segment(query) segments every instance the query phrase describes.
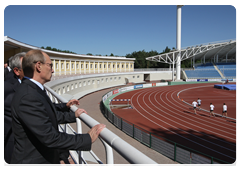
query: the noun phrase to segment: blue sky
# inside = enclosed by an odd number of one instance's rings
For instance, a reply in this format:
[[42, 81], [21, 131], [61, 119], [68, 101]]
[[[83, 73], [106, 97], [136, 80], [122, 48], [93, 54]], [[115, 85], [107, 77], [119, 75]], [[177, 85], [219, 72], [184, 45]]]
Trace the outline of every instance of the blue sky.
[[[112, 53], [119, 56], [124, 56], [133, 52], [142, 50], [149, 51], [154, 50], [161, 52], [168, 46], [169, 48], [176, 47], [176, 5], [142, 5], [138, 6], [118, 5], [114, 6], [110, 5], [97, 5], [89, 6], [79, 5], [57, 6], [37, 5], [33, 6], [17, 5], [15, 6], [11, 5], [4, 8], [4, 36], [8, 36], [21, 42], [39, 47], [44, 46], [50, 46], [59, 49], [72, 51], [81, 54], [91, 53], [94, 55], [98, 54], [105, 55], [109, 55]], [[236, 39], [236, 10], [234, 6], [226, 5], [187, 5], [182, 7], [182, 47], [223, 40], [232, 39]]]

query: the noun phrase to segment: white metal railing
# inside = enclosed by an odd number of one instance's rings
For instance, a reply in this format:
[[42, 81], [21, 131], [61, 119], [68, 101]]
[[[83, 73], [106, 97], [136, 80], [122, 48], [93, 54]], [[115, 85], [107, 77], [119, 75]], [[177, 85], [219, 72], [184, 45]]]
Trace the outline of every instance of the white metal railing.
[[[105, 148], [107, 159], [107, 164], [112, 164], [114, 163], [113, 158], [112, 148], [117, 152], [130, 163], [137, 164], [157, 164], [157, 163], [132, 146], [123, 140], [112, 132], [106, 128], [105, 127], [101, 133], [100, 133], [99, 137], [101, 141], [103, 141], [104, 146]], [[91, 128], [99, 123], [88, 115], [84, 113], [77, 119], [77, 133], [81, 132], [81, 123], [79, 119], [80, 119], [90, 128]], [[51, 100], [54, 102], [62, 102], [64, 103], [69, 102], [66, 99], [59, 95], [46, 85], [45, 86], [45, 87]], [[75, 112], [78, 108], [75, 106], [71, 106], [71, 111]]]

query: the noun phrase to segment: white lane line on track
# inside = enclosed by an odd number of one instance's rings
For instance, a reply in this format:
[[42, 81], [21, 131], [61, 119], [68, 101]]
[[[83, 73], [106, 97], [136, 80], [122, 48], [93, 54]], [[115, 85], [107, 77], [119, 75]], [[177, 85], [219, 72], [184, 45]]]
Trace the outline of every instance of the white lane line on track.
[[[212, 125], [220, 126], [220, 128], [224, 128], [228, 130], [236, 132], [236, 126], [234, 126], [228, 123], [220, 121], [221, 122], [217, 121], [222, 119], [220, 118], [211, 119], [207, 118], [208, 117], [204, 118], [206, 117], [201, 118], [201, 119], [193, 115], [185, 113], [181, 113], [183, 114], [194, 118], [195, 119], [203, 121], [209, 123], [214, 124]], [[181, 107], [180, 106], [175, 106], [177, 107], [184, 110], [184, 109], [185, 108], [187, 108], [188, 110], [190, 106], [189, 106], [185, 104], [183, 105], [182, 102], [175, 102], [179, 104], [179, 105], [183, 106]], [[158, 92], [160, 91], [157, 89], [151, 89]], [[170, 107], [176, 110], [176, 109], [172, 107], [169, 104], [168, 106]], [[164, 92], [167, 92], [165, 91], [167, 90], [163, 89]], [[172, 97], [174, 101], [176, 101], [173, 97]], [[228, 126], [232, 127], [230, 128], [226, 127]], [[184, 118], [188, 119], [187, 117]], [[210, 120], [212, 121], [210, 122], [209, 120]], [[221, 123], [222, 125], [222, 126], [220, 125]], [[168, 101], [170, 102], [169, 99]], [[182, 107], [185, 107], [183, 108], [182, 109]], [[146, 91], [145, 89], [144, 91]], [[164, 103], [164, 100], [163, 101]], [[235, 136], [235, 133], [234, 134]]]
[[[195, 114], [194, 118], [193, 115], [191, 115], [194, 119], [191, 119], [190, 117], [189, 119], [189, 115], [185, 116], [184, 116], [180, 114], [181, 115], [177, 114], [180, 116], [191, 121], [196, 122], [205, 126], [215, 129], [219, 131], [226, 132], [224, 133], [230, 134], [236, 136], [236, 133], [230, 133], [220, 129], [207, 125], [203, 123], [198, 122], [194, 120], [195, 119], [196, 119], [198, 119], [202, 121], [202, 119], [199, 119]], [[161, 93], [160, 97], [161, 101], [163, 101], [166, 105], [174, 110], [178, 111], [179, 113], [183, 113], [181, 112], [177, 109], [174, 107], [173, 107], [165, 102], [164, 101], [161, 96], [163, 95]], [[166, 99], [172, 104], [175, 106], [176, 106], [175, 104], [170, 101], [167, 97], [167, 95], [170, 91], [166, 94]], [[206, 122], [210, 123], [214, 125], [218, 126], [220, 125], [215, 124], [211, 123], [213, 122], [205, 121]], [[175, 114], [176, 114], [176, 113], [169, 109], [165, 107], [163, 107], [169, 110], [171, 112]], [[159, 104], [161, 105], [156, 98], [155, 96], [155, 101]], [[178, 108], [183, 109], [181, 108], [177, 106]], [[231, 130], [233, 129], [229, 129], [227, 130]], [[191, 124], [188, 122], [187, 122], [187, 123]], [[225, 127], [220, 127], [223, 128]], [[184, 114], [186, 114], [185, 112]], [[182, 120], [181, 118], [180, 120]], [[194, 124], [193, 126], [195, 126]], [[156, 94], [155, 95], [156, 97]]]
[[[182, 90], [177, 93], [177, 97], [178, 95], [180, 98], [180, 93], [187, 90], [199, 88], [206, 87], [211, 87], [211, 85], [206, 85], [208, 86], [202, 86], [192, 87], [185, 89]], [[225, 125], [233, 127], [237, 127], [229, 124], [228, 124], [223, 124]], [[215, 100], [217, 99], [213, 99], [211, 100]], [[215, 121], [217, 120], [212, 120]], [[217, 114], [219, 114], [218, 112]], [[215, 113], [216, 113], [216, 112], [215, 111]], [[219, 122], [218, 121], [218, 123], [219, 123]], [[221, 123], [221, 122], [220, 121], [220, 123]]]
[[[225, 149], [229, 150], [233, 152], [237, 152], [235, 151], [230, 149], [214, 143], [200, 137], [190, 133], [184, 130], [172, 125], [173, 124], [166, 123], [166, 122], [161, 120], [162, 119], [157, 119], [160, 120], [163, 122], [169, 125], [171, 125], [171, 126], [181, 130], [181, 131], [185, 131], [184, 132], [193, 136], [202, 140], [210, 143], [214, 145], [216, 145]], [[190, 129], [190, 127], [184, 125], [179, 123], [180, 122], [172, 121], [174, 120], [167, 118], [169, 117], [166, 117], [161, 114], [160, 114], [147, 105], [144, 99], [145, 95], [147, 95], [147, 94], [146, 92], [143, 98], [144, 102], [144, 104], [148, 107], [153, 111], [159, 115], [169, 120], [171, 121], [169, 122], [173, 122], [182, 126]], [[150, 96], [154, 93], [151, 93], [148, 98], [151, 104], [155, 107], [162, 112], [166, 113], [166, 114], [171, 116], [186, 123], [186, 121], [184, 121], [181, 119], [176, 118], [176, 117], [171, 115], [164, 111], [160, 109], [150, 101]], [[196, 130], [192, 129], [194, 131], [198, 133], [202, 134], [202, 133]], [[195, 125], [192, 124], [187, 122], [187, 124], [189, 124], [193, 126]], [[207, 136], [212, 137], [211, 135], [204, 134]]]
[[[206, 135], [210, 137], [220, 141], [234, 146], [239, 146], [237, 145], [226, 141], [213, 136], [205, 134], [201, 132], [198, 133], [205, 135]], [[174, 101], [177, 101], [172, 97], [173, 93], [172, 92], [171, 96]], [[216, 125], [217, 127], [217, 124], [213, 124], [211, 121], [210, 123], [212, 123], [212, 125]], [[196, 115], [193, 117], [198, 119], [198, 117], [196, 117]], [[221, 126], [221, 128], [224, 128], [224, 126]], [[228, 128], [226, 128], [229, 130], [232, 130]], [[226, 132], [226, 133], [230, 134], [227, 132]], [[237, 132], [239, 131], [234, 131]], [[195, 120], [194, 122], [196, 122]], [[204, 122], [206, 122], [205, 120]]]
[[[175, 133], [175, 132], [168, 129], [158, 124], [152, 120], [147, 117], [139, 111], [137, 110], [133, 104], [132, 102], [132, 104], [133, 108], [142, 116], [151, 122], [155, 124], [160, 127], [162, 127], [162, 128], [171, 132], [174, 134], [176, 134], [176, 135], [181, 137], [187, 140], [189, 140], [189, 141], [194, 143], [198, 145], [208, 149], [212, 151], [220, 154], [230, 158], [234, 160], [235, 158], [232, 157], [227, 155], [215, 150], [205, 146], [199, 143], [195, 142], [190, 139], [186, 138], [185, 137], [180, 135], [177, 133]], [[143, 108], [139, 103], [137, 100], [138, 106], [139, 106], [147, 113], [149, 112]], [[131, 101], [133, 101], [132, 98], [138, 93], [136, 93], [131, 97]]]
[[[213, 125], [220, 126], [220, 128], [224, 128], [228, 130], [236, 132], [236, 126], [230, 124], [226, 122], [219, 121], [217, 121], [222, 119], [217, 117], [216, 117], [216, 121], [215, 119], [211, 119], [211, 122]], [[174, 102], [175, 101], [177, 103], [178, 103], [179, 106], [176, 107], [183, 109], [183, 107], [185, 108], [189, 109], [190, 106], [185, 104], [182, 104], [184, 103], [179, 100], [179, 99], [177, 100], [173, 99], [175, 98], [171, 96]], [[195, 119], [201, 120], [205, 122], [207, 122], [205, 121], [209, 122], [208, 119], [209, 121], [209, 117], [203, 117], [202, 119], [198, 118]], [[192, 117], [193, 117], [193, 115], [189, 115]], [[204, 120], [205, 118], [206, 120], [206, 121]], [[182, 106], [182, 107], [178, 107], [181, 106]], [[229, 127], [224, 127], [227, 126]], [[184, 114], [186, 114], [185, 112]], [[172, 94], [173, 96], [173, 93]]]

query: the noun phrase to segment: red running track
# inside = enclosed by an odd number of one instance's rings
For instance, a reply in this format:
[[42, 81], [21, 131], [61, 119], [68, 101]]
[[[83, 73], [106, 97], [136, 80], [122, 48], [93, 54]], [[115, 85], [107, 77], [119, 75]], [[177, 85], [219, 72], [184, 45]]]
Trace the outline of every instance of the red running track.
[[[228, 116], [236, 119], [236, 91], [231, 91], [213, 88], [215, 83], [205, 83], [203, 84], [191, 84], [167, 86], [149, 88], [136, 90], [121, 94], [115, 97], [114, 99], [131, 99], [131, 104], [134, 109], [111, 109], [115, 114], [132, 123], [146, 130], [182, 145], [186, 146], [195, 150], [230, 163], [234, 163], [236, 158], [236, 123], [225, 118], [219, 117], [209, 117], [209, 113], [204, 111], [197, 111], [197, 115], [195, 115], [192, 107], [181, 101], [181, 99], [191, 104], [195, 99], [196, 101], [199, 97], [202, 101], [201, 109], [210, 110], [210, 102], [212, 102], [215, 107], [214, 112], [222, 115], [222, 106], [224, 101], [228, 107]], [[120, 102], [114, 102], [111, 104], [120, 104]], [[179, 92], [179, 98], [176, 96]]]

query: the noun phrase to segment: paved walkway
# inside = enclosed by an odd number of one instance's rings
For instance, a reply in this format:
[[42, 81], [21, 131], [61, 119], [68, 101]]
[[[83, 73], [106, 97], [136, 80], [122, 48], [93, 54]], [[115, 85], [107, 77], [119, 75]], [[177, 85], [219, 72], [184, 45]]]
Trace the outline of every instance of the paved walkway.
[[[87, 111], [90, 116], [99, 122], [106, 125], [106, 127], [125, 141], [152, 159], [156, 162], [160, 164], [176, 164], [178, 163], [170, 159], [155, 151], [140, 143], [117, 128], [108, 121], [102, 114], [100, 110], [100, 103], [102, 99], [102, 96], [108, 92], [109, 91], [116, 88], [117, 87], [113, 88], [112, 88], [99, 91], [88, 95], [80, 99], [80, 103], [79, 108], [83, 108]], [[93, 144], [92, 149], [94, 152], [100, 159], [103, 163], [106, 163], [106, 156], [104, 147], [100, 140], [99, 139]], [[124, 158], [115, 151], [113, 149], [114, 159], [114, 164], [129, 164]], [[87, 133], [89, 129], [84, 123], [83, 126], [83, 133]], [[74, 129], [75, 129], [76, 125], [75, 124], [71, 124]]]

